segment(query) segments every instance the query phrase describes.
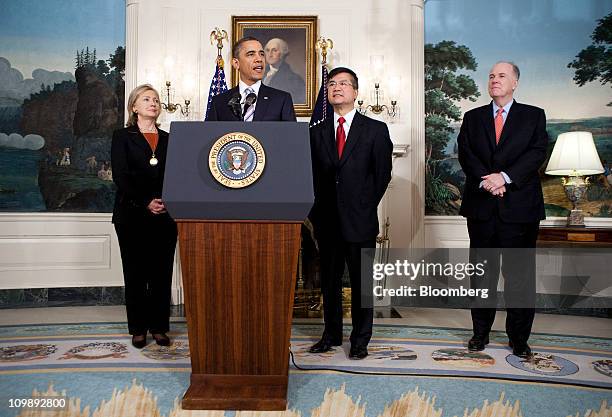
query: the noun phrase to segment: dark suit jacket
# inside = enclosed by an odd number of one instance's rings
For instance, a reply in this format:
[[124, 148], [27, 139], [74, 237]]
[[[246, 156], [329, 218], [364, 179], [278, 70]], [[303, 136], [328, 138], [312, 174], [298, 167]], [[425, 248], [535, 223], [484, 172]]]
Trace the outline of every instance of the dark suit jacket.
[[155, 216], [160, 218], [169, 217], [167, 213], [154, 215], [146, 208], [153, 198], [161, 198], [168, 143], [168, 133], [159, 129], [159, 139], [155, 154], [158, 161], [157, 166], [151, 166], [149, 162], [152, 155], [152, 151], [146, 139], [140, 132], [137, 126], [132, 126], [117, 130], [113, 134], [111, 149], [111, 160], [113, 180], [117, 186], [117, 190], [113, 215], [113, 223], [142, 222]]
[[[297, 103], [305, 103], [306, 99], [305, 97], [306, 87], [304, 79], [293, 71], [287, 62], [283, 62], [267, 85], [271, 87], [286, 91], [291, 94], [293, 101]], [[269, 70], [269, 66], [266, 70]]]
[[[542, 190], [538, 171], [546, 157], [548, 139], [545, 114], [542, 109], [532, 106], [519, 103], [514, 101], [506, 118], [498, 146], [495, 142], [495, 131], [492, 104], [473, 109], [465, 114], [458, 138], [458, 151], [459, 161], [466, 176], [466, 181], [460, 213], [464, 217], [480, 220], [487, 220], [497, 213], [501, 220], [510, 223], [525, 223], [536, 222], [545, 218], [545, 214]], [[513, 182], [506, 185], [506, 192], [503, 197], [496, 197], [479, 187], [482, 176], [504, 171]]]
[[[296, 121], [292, 100], [289, 93], [266, 86], [262, 84], [259, 90], [253, 121]], [[214, 97], [212, 101], [211, 107], [206, 119], [208, 121], [240, 121], [241, 119], [233, 114], [228, 103], [233, 96], [240, 90], [237, 86], [227, 91]]]
[[386, 124], [356, 113], [352, 123], [341, 160], [338, 156], [336, 146], [333, 117], [328, 118], [322, 123], [310, 129], [315, 201], [310, 215], [317, 239], [337, 238], [339, 233], [346, 242], [362, 242], [376, 238], [379, 231], [377, 207], [384, 194], [391, 177], [393, 147]]

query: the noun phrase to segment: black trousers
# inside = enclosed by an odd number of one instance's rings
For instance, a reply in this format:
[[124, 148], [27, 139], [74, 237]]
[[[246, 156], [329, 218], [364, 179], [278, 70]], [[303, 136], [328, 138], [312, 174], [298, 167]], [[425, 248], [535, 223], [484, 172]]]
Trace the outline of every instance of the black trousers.
[[[485, 287], [489, 289], [489, 295], [488, 308], [471, 308], [474, 335], [481, 338], [487, 337], [492, 327], [495, 318], [496, 310], [493, 306], [496, 300], [495, 296], [499, 279], [500, 267], [504, 277], [504, 295], [507, 313], [506, 324], [506, 331], [511, 342], [515, 345], [519, 346], [527, 343], [530, 335], [535, 313], [535, 248], [539, 227], [539, 222], [527, 223], [504, 223], [497, 215], [488, 220], [482, 221], [467, 218], [467, 223], [471, 248], [490, 248], [485, 250], [472, 250], [471, 262], [481, 262], [486, 258], [486, 276], [484, 281], [480, 278], [472, 280], [472, 287]], [[478, 259], [473, 259], [476, 252]]]
[[338, 343], [342, 341], [342, 277], [347, 263], [351, 286], [351, 303], [352, 331], [350, 337], [351, 346], [367, 346], [372, 336], [373, 314], [373, 308], [363, 308], [361, 298], [362, 290], [361, 275], [361, 251], [365, 248], [375, 248], [375, 239], [362, 242], [346, 242], [339, 237], [338, 239], [319, 239], [321, 270], [321, 284], [323, 296], [325, 330], [322, 336]]
[[126, 307], [129, 333], [133, 335], [146, 334], [147, 330], [153, 333], [160, 333], [169, 331], [169, 324], [173, 262], [177, 238], [177, 228], [175, 223], [166, 213], [155, 216], [148, 216], [145, 221], [115, 224], [115, 228], [118, 238], [122, 260], [125, 289]]

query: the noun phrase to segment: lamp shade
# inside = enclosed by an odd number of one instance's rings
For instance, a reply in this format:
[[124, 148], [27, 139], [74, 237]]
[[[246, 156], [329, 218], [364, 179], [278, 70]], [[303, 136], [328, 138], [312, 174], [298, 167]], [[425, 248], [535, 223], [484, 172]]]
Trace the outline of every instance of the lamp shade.
[[581, 176], [599, 174], [604, 172], [599, 156], [595, 147], [591, 132], [585, 132], [575, 131], [564, 133], [559, 135], [553, 149], [553, 151], [546, 168], [545, 173], [549, 175], [555, 175], [572, 176], [579, 175]]

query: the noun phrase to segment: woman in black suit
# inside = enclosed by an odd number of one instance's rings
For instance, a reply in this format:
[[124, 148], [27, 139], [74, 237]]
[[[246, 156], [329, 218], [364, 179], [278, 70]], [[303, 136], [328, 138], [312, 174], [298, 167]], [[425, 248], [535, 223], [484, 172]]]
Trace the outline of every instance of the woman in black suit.
[[177, 237], [177, 226], [169, 215], [161, 198], [168, 141], [168, 133], [159, 129], [156, 122], [161, 110], [158, 92], [150, 85], [146, 84], [137, 87], [130, 94], [127, 106], [129, 116], [127, 127], [114, 132], [111, 150], [113, 177], [117, 190], [113, 216], [113, 221], [118, 238], [121, 253], [125, 286], [126, 306], [129, 332], [132, 336], [132, 344], [139, 349], [146, 345], [146, 333], [150, 332], [158, 345], [166, 346], [171, 343], [166, 333], [169, 329], [170, 297], [174, 255]]

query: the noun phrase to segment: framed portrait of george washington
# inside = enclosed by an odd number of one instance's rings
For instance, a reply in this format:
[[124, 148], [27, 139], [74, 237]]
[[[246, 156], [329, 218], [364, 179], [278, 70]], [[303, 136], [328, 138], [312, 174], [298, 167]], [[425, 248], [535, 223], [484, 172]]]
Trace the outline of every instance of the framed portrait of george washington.
[[[317, 16], [232, 16], [232, 45], [243, 37], [250, 36], [259, 39], [264, 49], [266, 57], [266, 65], [262, 83], [271, 87], [286, 91], [292, 95], [296, 116], [311, 116], [316, 98], [316, 59], [315, 44], [317, 37]], [[238, 85], [239, 80], [238, 71], [232, 68], [232, 86]]]

